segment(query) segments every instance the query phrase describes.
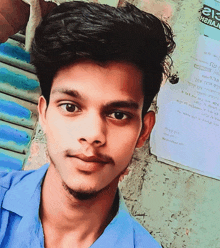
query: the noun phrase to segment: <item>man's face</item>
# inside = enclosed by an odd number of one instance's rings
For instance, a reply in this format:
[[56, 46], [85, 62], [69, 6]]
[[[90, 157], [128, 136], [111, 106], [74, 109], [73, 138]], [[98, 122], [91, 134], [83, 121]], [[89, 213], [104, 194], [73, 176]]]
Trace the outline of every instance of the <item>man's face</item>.
[[98, 192], [112, 183], [118, 183], [118, 179], [121, 174], [127, 167], [131, 159], [136, 146], [141, 146], [147, 137], [140, 136], [142, 128], [142, 116], [141, 116], [144, 98], [142, 90], [142, 73], [134, 66], [126, 63], [112, 62], [103, 67], [91, 62], [81, 62], [59, 70], [55, 77], [52, 85], [49, 105], [47, 107], [44, 98], [41, 97], [39, 103], [39, 110], [41, 123], [46, 134], [48, 150], [49, 155], [51, 159], [51, 166], [55, 167], [62, 180], [68, 187], [77, 192], [86, 192], [84, 193]]

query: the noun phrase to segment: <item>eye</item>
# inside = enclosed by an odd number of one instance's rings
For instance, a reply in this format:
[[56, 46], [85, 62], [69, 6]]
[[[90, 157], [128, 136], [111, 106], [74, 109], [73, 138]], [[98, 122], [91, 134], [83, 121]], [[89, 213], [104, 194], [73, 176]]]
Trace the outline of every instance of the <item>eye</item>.
[[60, 105], [63, 110], [69, 112], [75, 112], [79, 111], [79, 109], [76, 105], [68, 103], [66, 103], [61, 105]]
[[115, 111], [117, 112], [114, 112], [111, 114], [109, 116], [115, 119], [120, 120], [126, 119], [129, 117], [124, 113], [119, 111]]

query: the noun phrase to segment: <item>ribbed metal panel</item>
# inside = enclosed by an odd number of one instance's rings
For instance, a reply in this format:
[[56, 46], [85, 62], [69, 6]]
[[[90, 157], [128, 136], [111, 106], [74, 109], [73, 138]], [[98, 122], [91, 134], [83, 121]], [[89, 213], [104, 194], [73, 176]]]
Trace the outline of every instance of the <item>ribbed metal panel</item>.
[[26, 158], [26, 155], [17, 153], [11, 151], [5, 150], [0, 148], [0, 170], [8, 171], [15, 170], [21, 170], [24, 162]]
[[10, 96], [0, 92], [0, 119], [8, 122], [26, 127], [32, 129], [34, 129], [37, 119], [37, 111], [36, 104]]
[[9, 123], [8, 122], [0, 121], [0, 135], [1, 133], [0, 140], [0, 146], [5, 149], [14, 151], [22, 154], [26, 154], [28, 148], [27, 147], [29, 144], [30, 143], [33, 131], [33, 130], [28, 129], [20, 126]]
[[33, 136], [37, 120], [37, 103], [40, 93], [39, 83], [35, 74], [35, 70], [33, 66], [29, 64], [30, 60], [30, 54], [24, 51], [21, 41], [25, 40], [23, 35], [14, 35], [13, 39], [9, 39], [6, 43], [0, 44], [0, 170], [4, 170], [8, 171], [13, 170], [21, 170], [27, 156], [29, 147]]
[[[4, 92], [6, 94], [14, 96], [18, 98], [26, 100], [35, 103], [37, 103], [40, 92], [39, 84], [35, 75], [31, 73], [25, 71], [11, 66], [0, 62], [0, 92]], [[1, 61], [1, 56], [0, 59]]]

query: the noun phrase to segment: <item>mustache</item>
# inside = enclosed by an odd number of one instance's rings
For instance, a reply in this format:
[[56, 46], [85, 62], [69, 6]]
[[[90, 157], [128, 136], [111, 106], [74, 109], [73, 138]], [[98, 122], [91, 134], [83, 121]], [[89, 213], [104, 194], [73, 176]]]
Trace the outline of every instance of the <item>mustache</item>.
[[80, 153], [74, 153], [68, 150], [66, 153], [67, 156], [70, 157], [74, 157], [79, 159], [85, 162], [96, 162], [106, 164], [106, 163], [110, 163], [114, 165], [115, 164], [113, 159], [109, 156], [104, 154], [98, 153], [93, 154], [95, 155], [89, 156], [84, 155], [86, 154]]

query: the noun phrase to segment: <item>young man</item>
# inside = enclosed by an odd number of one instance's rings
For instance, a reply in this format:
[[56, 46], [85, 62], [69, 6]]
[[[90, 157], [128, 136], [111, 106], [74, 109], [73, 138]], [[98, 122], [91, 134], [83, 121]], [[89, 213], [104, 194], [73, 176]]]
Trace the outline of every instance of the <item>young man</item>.
[[122, 247], [131, 248], [160, 247], [147, 231], [128, 214], [118, 190], [119, 179], [129, 165], [135, 148], [141, 147], [149, 136], [155, 121], [154, 112], [147, 112], [152, 100], [159, 90], [160, 85], [165, 69], [165, 60], [168, 54], [172, 52], [174, 45], [170, 28], [154, 16], [143, 12], [128, 3], [126, 7], [114, 8], [109, 6], [76, 1], [62, 4], [56, 8], [45, 18], [37, 29], [32, 48], [33, 62], [36, 68], [42, 91], [38, 106], [41, 125], [46, 135], [50, 164], [42, 166], [39, 170], [5, 173], [1, 173], [0, 188], [0, 200], [1, 204], [0, 221], [0, 248], [28, 247], [33, 248], [43, 247], [112, 248]]

